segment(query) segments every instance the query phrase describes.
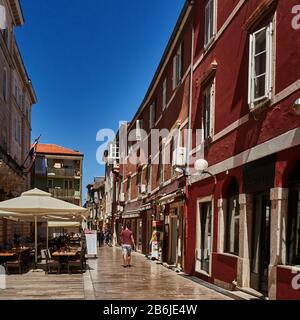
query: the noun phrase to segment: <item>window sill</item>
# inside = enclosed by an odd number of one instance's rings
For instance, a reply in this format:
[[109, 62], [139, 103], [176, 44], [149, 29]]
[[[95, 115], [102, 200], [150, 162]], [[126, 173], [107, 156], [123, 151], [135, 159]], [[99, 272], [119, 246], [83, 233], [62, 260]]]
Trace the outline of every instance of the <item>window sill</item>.
[[249, 106], [250, 110], [250, 113], [254, 114], [254, 115], [258, 113], [263, 112], [271, 103], [271, 99], [267, 98], [264, 99], [258, 102], [252, 106], [252, 105]]
[[210, 273], [207, 272], [203, 270], [197, 269], [199, 270], [196, 270], [194, 271], [200, 275], [203, 275], [209, 277], [210, 277]]
[[236, 258], [236, 260], [239, 256], [240, 255], [232, 253], [226, 252], [219, 252], [216, 254], [218, 254], [234, 258]]
[[164, 187], [164, 181], [160, 181], [158, 185], [159, 185], [159, 189], [160, 188]]

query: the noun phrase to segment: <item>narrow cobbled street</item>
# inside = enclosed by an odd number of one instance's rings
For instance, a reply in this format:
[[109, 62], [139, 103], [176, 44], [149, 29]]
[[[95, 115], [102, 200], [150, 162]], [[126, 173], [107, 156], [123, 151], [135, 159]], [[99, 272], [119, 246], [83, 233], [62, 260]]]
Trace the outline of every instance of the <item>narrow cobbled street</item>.
[[151, 300], [156, 299], [184, 299], [182, 300], [191, 299], [199, 300], [206, 299], [213, 300], [228, 299], [230, 298], [183, 277], [175, 272], [166, 268], [154, 261], [148, 260], [144, 255], [133, 253], [132, 268], [123, 268], [121, 252], [119, 248], [103, 247], [99, 251], [99, 255], [97, 260], [89, 260], [90, 269], [84, 278], [89, 274], [90, 278], [89, 284], [85, 279], [85, 289], [87, 298], [104, 299], [123, 299], [136, 300], [147, 299]]

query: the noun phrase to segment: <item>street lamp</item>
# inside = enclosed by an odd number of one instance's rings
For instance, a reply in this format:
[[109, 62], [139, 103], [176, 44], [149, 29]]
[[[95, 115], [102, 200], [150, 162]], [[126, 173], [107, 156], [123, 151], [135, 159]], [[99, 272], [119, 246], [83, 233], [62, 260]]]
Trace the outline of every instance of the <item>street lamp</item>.
[[297, 115], [300, 115], [300, 98], [298, 98], [294, 103], [293, 107], [294, 111]]
[[211, 173], [212, 172], [207, 171], [208, 166], [208, 162], [204, 159], [199, 159], [195, 161], [194, 167], [197, 172], [203, 174], [207, 174], [214, 178], [214, 183], [217, 184], [216, 176]]
[[[207, 174], [214, 178], [215, 185], [217, 182], [215, 175], [214, 176], [211, 172], [207, 171], [208, 166], [208, 162], [204, 159], [199, 159], [195, 161], [194, 167], [198, 174]], [[178, 173], [186, 175], [184, 176], [189, 176], [189, 175], [186, 168], [180, 167], [176, 167], [175, 170]]]

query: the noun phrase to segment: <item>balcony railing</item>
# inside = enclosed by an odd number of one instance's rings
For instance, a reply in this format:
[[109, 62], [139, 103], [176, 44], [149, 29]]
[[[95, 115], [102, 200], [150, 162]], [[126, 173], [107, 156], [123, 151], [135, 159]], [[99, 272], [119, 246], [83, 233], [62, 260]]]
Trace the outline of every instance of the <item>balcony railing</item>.
[[58, 198], [72, 198], [76, 197], [76, 193], [78, 192], [73, 189], [65, 189], [49, 188], [49, 191], [53, 197]]
[[65, 177], [78, 177], [78, 179], [81, 175], [80, 174], [80, 170], [73, 169], [67, 168], [48, 168], [48, 176]]

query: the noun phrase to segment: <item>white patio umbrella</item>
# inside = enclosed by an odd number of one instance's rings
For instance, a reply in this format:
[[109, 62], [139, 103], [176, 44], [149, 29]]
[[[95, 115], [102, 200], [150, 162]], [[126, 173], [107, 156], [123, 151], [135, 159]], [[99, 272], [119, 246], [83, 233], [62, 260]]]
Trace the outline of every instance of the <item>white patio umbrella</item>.
[[48, 224], [48, 228], [71, 228], [80, 227], [80, 222], [66, 221], [50, 221]]
[[[35, 260], [37, 263], [37, 225], [38, 219], [44, 220], [48, 213], [48, 215], [60, 217], [67, 217], [72, 218], [77, 216], [87, 214], [87, 209], [52, 197], [51, 194], [38, 189], [34, 189], [22, 193], [20, 197], [15, 198], [8, 200], [0, 202], [0, 210], [6, 212], [11, 212], [11, 214], [21, 214], [20, 219], [34, 218], [35, 226]], [[46, 218], [47, 222], [49, 220]]]
[[4, 211], [0, 210], [0, 218], [8, 218], [12, 217], [16, 218], [14, 217], [19, 217], [20, 214], [19, 214], [12, 212]]
[[14, 221], [18, 221], [22, 215], [23, 214], [21, 214], [10, 212], [0, 210], [0, 218], [4, 218], [8, 220]]

